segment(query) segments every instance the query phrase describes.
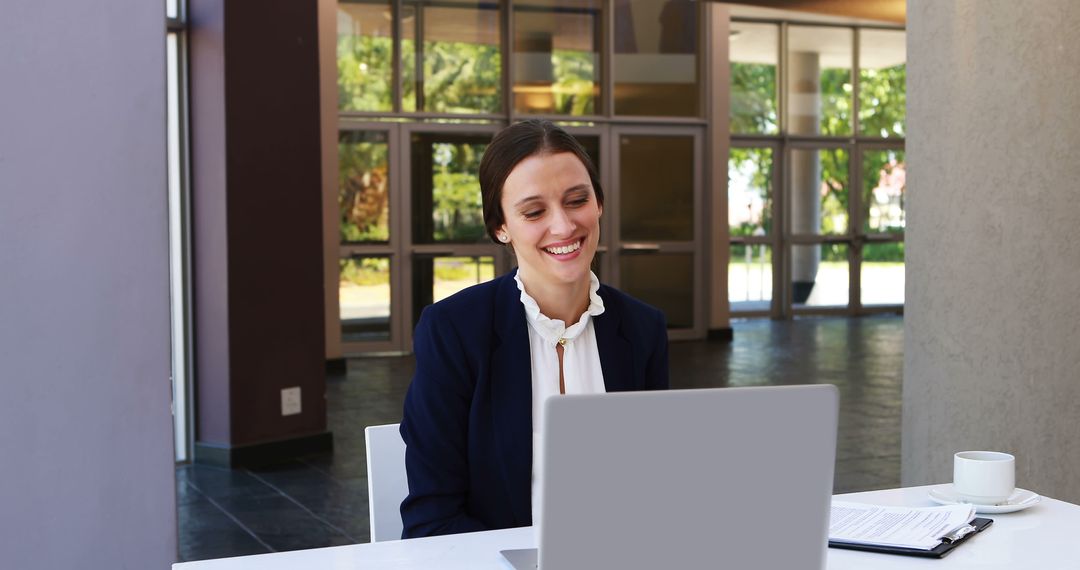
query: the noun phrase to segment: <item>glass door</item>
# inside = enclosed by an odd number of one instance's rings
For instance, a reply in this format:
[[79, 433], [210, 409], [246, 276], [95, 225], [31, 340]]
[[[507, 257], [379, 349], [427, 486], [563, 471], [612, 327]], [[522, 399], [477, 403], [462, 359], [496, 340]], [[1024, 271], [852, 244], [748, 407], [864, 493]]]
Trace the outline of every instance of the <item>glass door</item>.
[[404, 218], [410, 227], [403, 255], [406, 259], [402, 312], [407, 316], [404, 350], [410, 350], [412, 332], [424, 308], [465, 288], [491, 279], [509, 270], [511, 263], [510, 255], [503, 246], [493, 243], [487, 235], [484, 223], [478, 174], [479, 164], [484, 151], [499, 127], [492, 125], [415, 124], [401, 126], [408, 147], [401, 148], [403, 161], [409, 165], [404, 169], [401, 191], [408, 199]]
[[613, 249], [611, 282], [629, 294], [663, 310], [667, 318], [670, 339], [701, 338], [705, 329], [702, 245], [704, 232], [699, 213], [704, 211], [702, 203], [702, 129], [697, 127], [612, 127], [610, 140], [613, 174], [613, 186], [607, 197], [604, 216], [608, 218]]
[[399, 250], [401, 239], [400, 211], [402, 206], [399, 193], [394, 190], [399, 181], [399, 159], [395, 154], [399, 138], [396, 125], [348, 122], [339, 129], [338, 145], [339, 169], [337, 205], [339, 239], [338, 272], [338, 310], [343, 353], [395, 351], [400, 349], [403, 337], [402, 323], [399, 317], [401, 267]]

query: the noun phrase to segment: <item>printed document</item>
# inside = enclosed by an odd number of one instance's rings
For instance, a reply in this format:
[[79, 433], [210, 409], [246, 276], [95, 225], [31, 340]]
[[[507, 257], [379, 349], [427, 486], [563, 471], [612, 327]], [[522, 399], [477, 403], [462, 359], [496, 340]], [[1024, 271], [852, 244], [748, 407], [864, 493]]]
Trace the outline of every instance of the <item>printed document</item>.
[[931, 550], [941, 543], [941, 539], [967, 525], [976, 516], [972, 505], [957, 505], [917, 508], [895, 507], [833, 501], [830, 514], [829, 541], [857, 544], [881, 545]]

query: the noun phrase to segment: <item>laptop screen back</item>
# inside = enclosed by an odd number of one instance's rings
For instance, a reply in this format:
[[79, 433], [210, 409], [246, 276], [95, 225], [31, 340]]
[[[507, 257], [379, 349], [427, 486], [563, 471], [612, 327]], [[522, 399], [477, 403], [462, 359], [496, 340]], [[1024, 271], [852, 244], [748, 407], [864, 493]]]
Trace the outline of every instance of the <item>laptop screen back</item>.
[[823, 569], [835, 454], [838, 395], [833, 385], [798, 386], [620, 393], [556, 397], [546, 401], [541, 484], [543, 489], [539, 517], [539, 560], [541, 570], [576, 568], [646, 569], [699, 567]]

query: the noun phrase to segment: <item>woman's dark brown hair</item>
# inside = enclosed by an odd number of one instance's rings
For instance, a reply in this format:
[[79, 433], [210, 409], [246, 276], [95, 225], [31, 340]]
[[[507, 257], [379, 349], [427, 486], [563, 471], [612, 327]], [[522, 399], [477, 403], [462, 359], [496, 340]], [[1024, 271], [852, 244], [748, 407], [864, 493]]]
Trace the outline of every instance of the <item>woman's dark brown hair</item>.
[[567, 152], [574, 154], [586, 168], [599, 206], [603, 206], [603, 193], [594, 164], [580, 143], [566, 131], [547, 120], [531, 119], [514, 124], [498, 132], [484, 152], [479, 168], [479, 178], [482, 194], [484, 222], [489, 236], [497, 242], [496, 232], [506, 221], [501, 205], [502, 187], [510, 173], [521, 161], [538, 154], [556, 154]]

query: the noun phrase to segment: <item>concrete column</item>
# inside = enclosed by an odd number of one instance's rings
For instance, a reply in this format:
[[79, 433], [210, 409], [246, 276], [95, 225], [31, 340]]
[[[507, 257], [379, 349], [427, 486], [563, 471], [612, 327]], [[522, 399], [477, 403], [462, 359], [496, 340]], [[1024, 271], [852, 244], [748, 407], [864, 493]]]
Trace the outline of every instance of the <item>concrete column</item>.
[[970, 449], [992, 449], [1016, 453], [1018, 486], [1061, 499], [1080, 503], [1080, 291], [1080, 241], [1074, 236], [1080, 205], [1076, 182], [1080, 177], [1080, 74], [1080, 46], [1073, 37], [1080, 26], [1080, 3], [1070, 0], [1019, 2], [1007, 0], [908, 1], [908, 207], [902, 448], [902, 483], [908, 485], [950, 481], [953, 452]]
[[[329, 449], [332, 439], [326, 428], [322, 176], [318, 25], [318, 4], [283, 0], [193, 0], [189, 3], [191, 19], [191, 58], [192, 200], [195, 374], [197, 401], [196, 461], [229, 466], [269, 462], [298, 454]], [[283, 389], [299, 388], [300, 411], [283, 408]]]
[[0, 567], [7, 569], [164, 569], [176, 560], [175, 474], [170, 377], [169, 263], [166, 140], [165, 3], [128, 0], [110, 2], [5, 0], [0, 21], [0, 232], [0, 534]]
[[[820, 55], [815, 52], [793, 52], [788, 57], [789, 119], [788, 132], [802, 134], [818, 134], [821, 115], [820, 86]], [[791, 157], [790, 168], [791, 184], [790, 203], [791, 231], [795, 234], [816, 234], [820, 227], [820, 197], [819, 193], [821, 177], [819, 153], [815, 151], [793, 151]], [[804, 303], [813, 289], [820, 260], [820, 247], [798, 247], [792, 249], [792, 275], [794, 303]]]

